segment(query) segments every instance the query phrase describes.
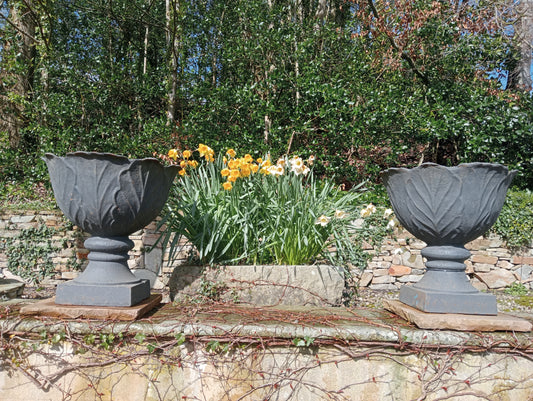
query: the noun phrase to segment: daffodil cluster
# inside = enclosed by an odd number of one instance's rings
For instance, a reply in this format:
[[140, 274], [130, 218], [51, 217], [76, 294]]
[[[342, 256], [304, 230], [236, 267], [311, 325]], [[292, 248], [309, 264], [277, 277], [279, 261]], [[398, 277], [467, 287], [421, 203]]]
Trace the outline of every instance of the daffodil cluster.
[[233, 186], [232, 183], [236, 182], [240, 178], [245, 178], [258, 172], [262, 164], [264, 164], [263, 160], [260, 158], [256, 160], [249, 154], [245, 154], [245, 156], [240, 158], [236, 158], [236, 153], [234, 149], [228, 149], [223, 159], [224, 167], [220, 172], [221, 176], [226, 178], [226, 182], [222, 183], [224, 190], [231, 190]]
[[[391, 230], [393, 229], [400, 224], [394, 215], [393, 209], [387, 208], [383, 214], [383, 218], [388, 220], [387, 227], [385, 228]], [[377, 209], [372, 203], [370, 203], [360, 211], [360, 217], [366, 218], [370, 216], [375, 213], [376, 213]]]
[[[179, 175], [183, 176], [187, 174], [187, 168], [198, 168], [198, 161], [192, 159], [193, 151], [189, 150], [183, 151], [181, 155], [182, 160], [178, 163], [179, 153], [178, 149], [170, 149], [167, 154], [168, 158], [172, 164], [178, 164], [182, 168], [179, 171]], [[200, 157], [204, 157], [206, 160], [211, 162], [214, 161], [214, 151], [206, 145], [200, 144], [198, 149], [195, 151], [199, 151]]]
[[270, 161], [261, 166], [261, 172], [267, 175], [279, 176], [285, 174], [286, 170], [288, 170], [296, 175], [307, 175], [311, 169], [307, 166], [312, 165], [314, 161], [314, 156], [312, 156], [308, 159], [308, 165], [305, 164], [302, 158], [298, 156], [294, 156], [291, 158], [283, 157], [279, 159], [275, 165], [271, 165]]
[[[320, 225], [324, 227], [328, 225], [330, 223], [331, 219], [331, 218], [324, 215], [322, 215], [316, 220], [315, 224]], [[344, 219], [347, 215], [346, 211], [340, 210], [336, 210], [334, 214], [334, 219]]]

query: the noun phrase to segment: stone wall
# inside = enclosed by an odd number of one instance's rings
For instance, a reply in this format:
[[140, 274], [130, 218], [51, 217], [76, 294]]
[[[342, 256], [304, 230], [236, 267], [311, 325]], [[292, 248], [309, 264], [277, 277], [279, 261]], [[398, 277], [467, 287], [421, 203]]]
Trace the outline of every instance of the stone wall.
[[[59, 250], [52, 255], [52, 259], [56, 267], [54, 276], [44, 281], [43, 284], [54, 285], [64, 280], [74, 279], [86, 265], [89, 251], [82, 245], [89, 235], [67, 221], [60, 210], [46, 211], [33, 211], [29, 210], [20, 212], [6, 211], [0, 211], [0, 277], [15, 278], [20, 279], [7, 270], [8, 258], [6, 253], [5, 244], [7, 238], [16, 238], [25, 230], [31, 228], [37, 228], [44, 225], [53, 229], [52, 241]], [[158, 237], [156, 233], [157, 223], [153, 222], [146, 227], [133, 234], [129, 237], [134, 243], [134, 248], [129, 252], [130, 256], [128, 263], [135, 275], [140, 278], [149, 279], [153, 288], [163, 288], [167, 283], [175, 267], [182, 264], [186, 261], [190, 248], [187, 244], [181, 243], [183, 247], [172, 264], [168, 264], [169, 256], [168, 248], [164, 252], [160, 244], [156, 244]]]
[[[528, 248], [516, 253], [507, 248], [505, 242], [495, 234], [490, 234], [485, 237], [480, 237], [464, 246], [473, 254], [465, 263], [467, 267], [466, 271], [473, 285], [480, 290], [504, 288], [516, 282], [522, 283], [526, 288], [533, 288], [533, 244]], [[370, 245], [365, 244], [366, 251], [374, 255], [363, 272], [357, 274], [360, 286], [383, 290], [394, 290], [407, 283], [414, 283], [421, 279], [424, 272], [424, 261], [420, 251], [427, 245], [405, 231], [396, 231], [393, 237], [385, 239], [379, 250], [373, 249]]]
[[[83, 267], [87, 262], [88, 251], [83, 248], [83, 241], [88, 236], [69, 224], [58, 209], [54, 211], [35, 211], [13, 212], [0, 211], [0, 273], [8, 277], [13, 275], [7, 271], [7, 256], [2, 245], [6, 238], [15, 238], [25, 229], [42, 225], [53, 228], [56, 232], [53, 236], [60, 250], [52, 256], [56, 267], [56, 275], [45, 283], [56, 284], [60, 280], [73, 279], [79, 272], [73, 270], [73, 266]], [[516, 282], [522, 283], [528, 288], [533, 289], [533, 245], [519, 253], [513, 253], [501, 239], [491, 234], [487, 237], [480, 237], [466, 246], [472, 253], [471, 259], [467, 261], [467, 272], [474, 286], [482, 290], [504, 288]], [[360, 286], [383, 290], [396, 290], [403, 284], [417, 282], [422, 276], [424, 269], [423, 259], [420, 253], [425, 244], [404, 231], [395, 231], [394, 236], [385, 239], [380, 249], [373, 249], [369, 244], [364, 244], [365, 250], [373, 255], [364, 271], [354, 271]], [[186, 262], [191, 247], [183, 243], [177, 258], [173, 263], [168, 264], [169, 254], [168, 249], [163, 250], [157, 242], [156, 224], [155, 222], [130, 236], [135, 245], [130, 254], [130, 268], [140, 278], [150, 279], [152, 287], [159, 289], [167, 285], [174, 269]]]
[[194, 400], [211, 401], [304, 400], [365, 401], [458, 400], [462, 401], [495, 400], [531, 401], [533, 393], [532, 333], [499, 332], [493, 333], [417, 329], [380, 310], [333, 308], [256, 308], [216, 305], [165, 305], [152, 313], [149, 318], [131, 322], [31, 318], [20, 319], [15, 302], [0, 305], [0, 327], [2, 352], [0, 356], [0, 399], [12, 401], [53, 401], [58, 400], [85, 401], [157, 401]]

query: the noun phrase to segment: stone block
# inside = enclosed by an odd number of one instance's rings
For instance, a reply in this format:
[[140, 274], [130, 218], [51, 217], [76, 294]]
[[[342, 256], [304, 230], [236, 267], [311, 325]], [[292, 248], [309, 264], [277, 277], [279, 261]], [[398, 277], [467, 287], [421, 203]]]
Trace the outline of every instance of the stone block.
[[369, 285], [373, 278], [373, 275], [371, 271], [364, 271], [361, 275], [361, 276], [358, 283], [360, 287], [365, 287]]
[[464, 263], [466, 267], [465, 272], [467, 274], [473, 273], [474, 272], [474, 268], [472, 262], [470, 260], [466, 260]]
[[494, 256], [490, 256], [482, 254], [475, 254], [471, 257], [471, 261], [474, 263], [487, 264], [494, 265], [498, 262], [498, 258]]
[[255, 305], [289, 305], [316, 306], [339, 305], [341, 301], [345, 283], [342, 268], [328, 265], [302, 265], [298, 266], [272, 265], [241, 265], [237, 266], [227, 266], [213, 271], [214, 274], [206, 276], [210, 281], [223, 283], [227, 290], [222, 295], [222, 299], [229, 301], [236, 299], [240, 302]]
[[522, 256], [515, 255], [512, 259], [512, 263], [519, 265], [533, 265], [533, 256]]
[[403, 283], [411, 283], [418, 282], [424, 276], [420, 275], [408, 274], [410, 275], [406, 275], [398, 277], [397, 276], [397, 281]]
[[492, 270], [493, 267], [494, 269], [494, 265], [490, 264], [480, 263], [474, 263], [473, 266], [474, 271], [477, 272], [488, 272]]
[[529, 265], [522, 265], [516, 269], [515, 272], [516, 275], [520, 281], [527, 281], [533, 277], [532, 272], [533, 274], [533, 267]]
[[388, 274], [392, 276], [400, 276], [407, 275], [411, 274], [412, 270], [412, 268], [404, 265], [391, 265], [391, 266], [388, 270]]
[[477, 278], [478, 277], [474, 277], [471, 281], [472, 286], [478, 290], [481, 291], [486, 291], [488, 290], [488, 286]]
[[503, 247], [504, 245], [504, 243], [502, 239], [500, 238], [490, 238], [490, 247], [492, 248], [496, 248]]
[[135, 270], [132, 270], [132, 273], [139, 279], [144, 279], [149, 280], [150, 284], [150, 288], [153, 288], [157, 278], [157, 274], [147, 269], [139, 269]]
[[392, 257], [391, 263], [394, 265], [401, 265], [402, 263], [402, 259], [400, 254], [394, 254]]
[[485, 273], [476, 273], [476, 277], [477, 277], [491, 289], [495, 289], [507, 287], [516, 281], [516, 278], [512, 272], [508, 270], [499, 269], [497, 270], [493, 270], [489, 272]]
[[16, 215], [11, 217], [10, 222], [14, 224], [28, 223], [36, 221], [36, 219], [35, 215], [26, 215], [18, 216]]
[[127, 321], [135, 320], [143, 316], [159, 305], [162, 298], [162, 294], [151, 294], [150, 296], [137, 304], [133, 306], [118, 307], [116, 306], [86, 306], [55, 304], [55, 298], [46, 299], [32, 304], [26, 305], [21, 308], [21, 314], [26, 315], [59, 317], [59, 318], [82, 319], [116, 320]]
[[390, 291], [393, 290], [397, 290], [398, 288], [396, 285], [392, 284], [373, 284], [369, 286], [370, 289], [375, 290], [386, 290]]
[[420, 250], [426, 247], [427, 246], [425, 242], [417, 240], [413, 241], [411, 241], [409, 245], [412, 250]]
[[139, 256], [140, 257], [133, 257], [131, 255], [127, 262], [129, 268], [132, 269], [143, 269], [144, 267], [144, 258]]
[[78, 271], [65, 271], [61, 273], [61, 278], [65, 280], [71, 280], [76, 278], [82, 273]]
[[497, 264], [496, 265], [497, 267], [509, 270], [513, 269], [516, 266], [507, 260], [499, 260]]
[[374, 276], [376, 277], [383, 276], [388, 276], [389, 274], [389, 270], [387, 269], [373, 269], [372, 271]]
[[144, 246], [147, 247], [153, 246], [158, 240], [160, 237], [160, 235], [159, 234], [151, 233], [149, 234], [144, 234], [144, 236], [142, 238]]
[[156, 274], [160, 272], [163, 260], [163, 252], [161, 248], [155, 248], [148, 252], [144, 253], [144, 268], [149, 270]]
[[378, 284], [390, 284], [395, 282], [395, 278], [392, 276], [387, 275], [385, 276], [378, 276], [373, 278], [372, 283], [373, 285]]
[[424, 263], [423, 258], [420, 254], [414, 254], [410, 252], [405, 252], [402, 256], [402, 264], [413, 268], [419, 268], [421, 269], [425, 267]]
[[442, 313], [426, 313], [394, 300], [383, 300], [384, 308], [423, 329], [432, 329], [470, 331], [517, 331], [526, 332], [530, 331], [533, 327], [529, 321], [512, 316], [503, 314], [499, 314], [494, 316]]

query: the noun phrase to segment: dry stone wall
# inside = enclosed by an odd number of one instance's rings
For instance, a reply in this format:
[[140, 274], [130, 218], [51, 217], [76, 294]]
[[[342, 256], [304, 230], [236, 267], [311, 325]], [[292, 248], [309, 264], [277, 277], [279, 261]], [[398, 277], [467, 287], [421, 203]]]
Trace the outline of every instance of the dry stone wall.
[[[87, 262], [88, 251], [83, 247], [83, 241], [89, 236], [67, 222], [59, 210], [51, 211], [0, 211], [0, 276], [14, 277], [7, 269], [6, 238], [16, 238], [25, 229], [38, 227], [42, 225], [55, 229], [52, 238], [57, 244], [58, 251], [52, 256], [55, 266], [55, 275], [44, 283], [53, 284], [76, 277]], [[474, 286], [482, 290], [493, 289], [501, 289], [518, 282], [533, 290], [533, 245], [517, 253], [513, 253], [500, 238], [492, 235], [481, 237], [466, 245], [473, 255], [467, 262], [467, 273]], [[385, 239], [378, 250], [365, 243], [364, 248], [373, 255], [364, 271], [353, 271], [360, 286], [383, 290], [397, 290], [401, 285], [418, 282], [424, 273], [424, 261], [420, 252], [426, 245], [404, 231], [397, 231], [390, 237]], [[156, 230], [157, 224], [154, 222], [130, 236], [135, 245], [130, 254], [129, 266], [139, 278], [149, 279], [153, 288], [162, 288], [167, 285], [175, 268], [186, 263], [191, 247], [183, 243], [175, 261], [169, 263], [169, 249], [163, 250], [157, 241], [158, 237]]]
[[[490, 234], [485, 237], [480, 237], [464, 246], [473, 254], [470, 259], [466, 261], [466, 273], [475, 287], [481, 290], [506, 288], [514, 283], [521, 283], [527, 288], [533, 288], [533, 244], [519, 252], [514, 252], [506, 247], [505, 243], [500, 237]], [[420, 251], [427, 245], [405, 231], [396, 231], [393, 236], [385, 239], [379, 249], [375, 249], [367, 244], [365, 250], [373, 255], [365, 270], [356, 274], [359, 279], [360, 286], [383, 290], [394, 290], [407, 283], [414, 283], [420, 280], [425, 270], [424, 261]]]

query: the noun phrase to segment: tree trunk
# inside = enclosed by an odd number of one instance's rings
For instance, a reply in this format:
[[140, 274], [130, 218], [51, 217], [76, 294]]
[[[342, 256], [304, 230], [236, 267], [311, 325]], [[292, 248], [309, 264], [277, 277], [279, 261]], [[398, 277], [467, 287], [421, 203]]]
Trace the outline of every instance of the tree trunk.
[[508, 89], [522, 89], [528, 91], [532, 89], [533, 82], [531, 73], [533, 42], [533, 0], [521, 0], [517, 7], [519, 16], [514, 28], [515, 30], [515, 39], [519, 52], [514, 64], [513, 68], [510, 72], [508, 82]]
[[[9, 148], [16, 149], [21, 146], [21, 131], [27, 123], [28, 118], [25, 114], [25, 103], [31, 100], [33, 91], [36, 51], [35, 33], [36, 29], [35, 17], [31, 8], [12, 4], [9, 10], [10, 24], [15, 30], [12, 37], [4, 41], [3, 58], [17, 57], [18, 61], [16, 65], [24, 67], [22, 69], [16, 68], [14, 72], [7, 69], [1, 72], [0, 77], [4, 83], [11, 83], [5, 93], [0, 94], [0, 131], [8, 132]], [[11, 54], [18, 52], [18, 57]], [[26, 3], [31, 7], [31, 2]], [[15, 38], [19, 36], [19, 41]]]
[[179, 20], [178, 16], [180, 12], [179, 6], [180, 8], [179, 0], [166, 0], [166, 12], [167, 44], [167, 49], [169, 53], [169, 87], [168, 96], [167, 119], [167, 125], [175, 126], [178, 119], [179, 101], [178, 91], [179, 83], [178, 64], [180, 49], [180, 33]]

